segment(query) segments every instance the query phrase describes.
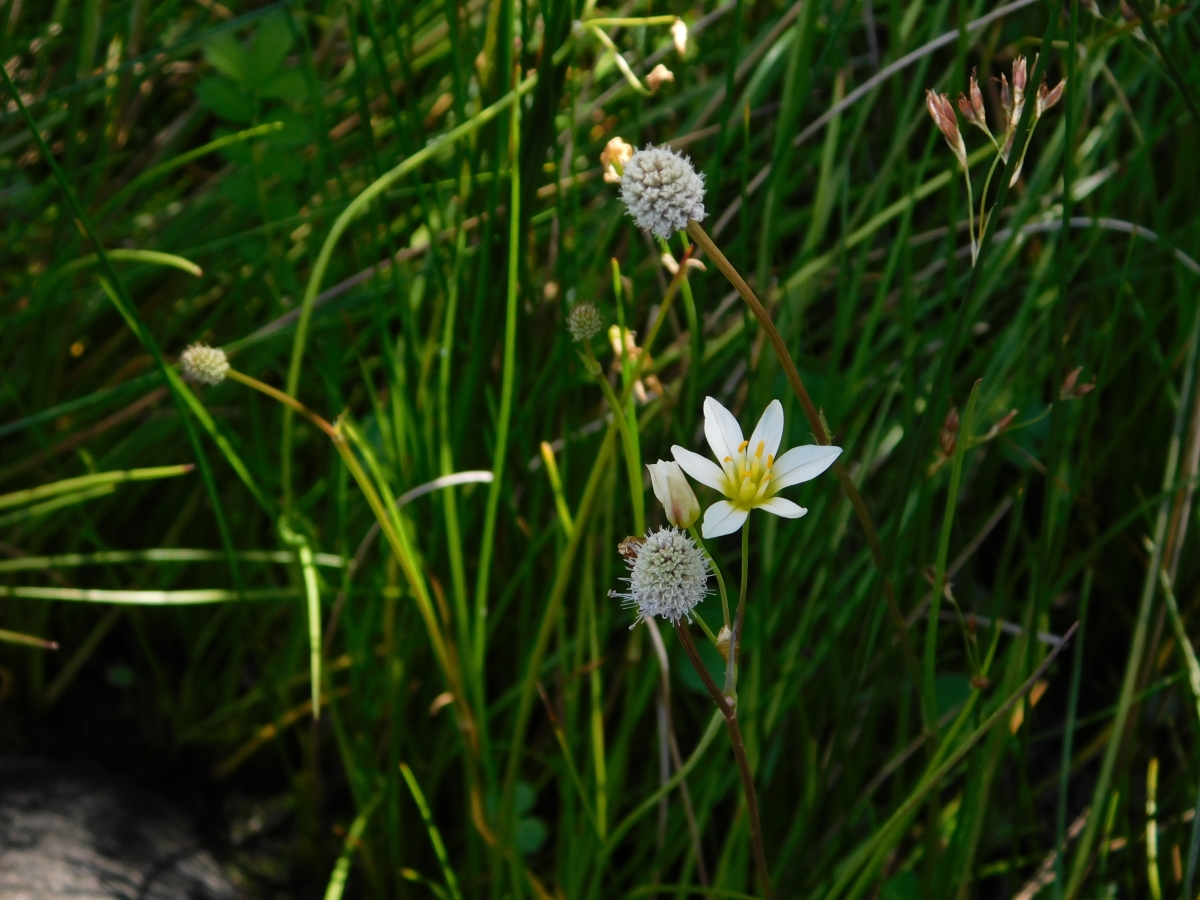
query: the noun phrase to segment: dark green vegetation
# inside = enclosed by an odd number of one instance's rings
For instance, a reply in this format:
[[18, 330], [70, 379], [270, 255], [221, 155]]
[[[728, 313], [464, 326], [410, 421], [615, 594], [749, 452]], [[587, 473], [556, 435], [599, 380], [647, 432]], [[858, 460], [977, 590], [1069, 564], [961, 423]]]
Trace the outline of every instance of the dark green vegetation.
[[[670, 722], [655, 643], [607, 593], [623, 572], [617, 541], [663, 516], [650, 491], [631, 499], [622, 443], [562, 323], [571, 304], [586, 298], [645, 338], [672, 277], [601, 176], [599, 154], [611, 137], [684, 146], [707, 175], [707, 229], [766, 302], [872, 513], [921, 672], [906, 662], [862, 528], [830, 475], [790, 491], [810, 512], [794, 522], [755, 513], [740, 708], [778, 897], [920, 897], [1062, 896], [1195, 897], [1200, 675], [1184, 635], [1200, 601], [1197, 529], [1190, 516], [1200, 451], [1196, 342], [1200, 292], [1196, 94], [1200, 34], [1193, 7], [1027, 3], [972, 30], [955, 30], [995, 9], [981, 2], [630, 4], [616, 11], [512, 0], [300, 0], [257, 6], [201, 0], [0, 3], [0, 53], [41, 139], [6, 92], [0, 110], [0, 491], [13, 492], [92, 474], [196, 463], [146, 482], [95, 478], [0, 501], [0, 627], [59, 642], [56, 652], [8, 642], [0, 652], [4, 750], [90, 753], [205, 794], [252, 895], [314, 897], [330, 889], [357, 896], [593, 898], [680, 892], [707, 879], [716, 897], [756, 891], [738, 775], [709, 698], [666, 628]], [[813, 437], [764, 334], [710, 260], [673, 304], [651, 352], [663, 392], [634, 407], [638, 454], [653, 462], [677, 442], [698, 450], [702, 397], [719, 397], [749, 429], [772, 397], [785, 403], [788, 447]], [[1040, 121], [1019, 181], [995, 178], [1003, 208], [972, 270], [963, 177], [925, 110], [925, 87], [957, 94], [977, 66], [995, 130], [998, 74], [1040, 49], [1052, 85], [1071, 74], [1064, 100]], [[186, 385], [164, 370], [194, 340], [227, 348], [235, 367], [342, 423], [353, 450], [244, 384]], [[493, 470], [500, 479], [426, 493], [377, 523], [347, 459], [386, 501], [450, 472]], [[587, 19], [655, 14], [661, 23], [598, 26], [643, 76], [660, 60], [675, 74], [651, 96], [633, 90]], [[944, 34], [948, 38], [810, 127], [880, 70]], [[977, 203], [991, 156], [963, 120]], [[1026, 696], [1005, 707], [1075, 621], [1080, 629]], [[710, 542], [729, 580], [739, 577], [737, 537]], [[670, 14], [693, 28], [682, 59], [672, 44]], [[656, 795], [679, 761], [688, 788]], [[356, 216], [337, 217], [388, 171]], [[614, 348], [601, 336], [593, 346], [606, 369]], [[699, 611], [719, 624], [715, 596]]]

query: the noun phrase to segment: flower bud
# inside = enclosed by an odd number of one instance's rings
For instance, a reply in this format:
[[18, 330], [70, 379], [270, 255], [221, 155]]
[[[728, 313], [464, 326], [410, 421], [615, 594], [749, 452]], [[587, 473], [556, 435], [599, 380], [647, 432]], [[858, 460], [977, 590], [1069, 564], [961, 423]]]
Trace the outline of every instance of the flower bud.
[[601, 315], [595, 306], [587, 301], [581, 301], [572, 308], [567, 317], [566, 326], [573, 340], [577, 342], [586, 342], [599, 333], [603, 326], [603, 321]]
[[676, 18], [670, 29], [675, 48], [681, 57], [686, 53], [688, 30], [686, 23], [680, 18]]
[[685, 529], [691, 527], [700, 516], [701, 508], [689, 482], [677, 462], [660, 460], [656, 463], [647, 465], [656, 498], [663, 504], [669, 522], [676, 527]]

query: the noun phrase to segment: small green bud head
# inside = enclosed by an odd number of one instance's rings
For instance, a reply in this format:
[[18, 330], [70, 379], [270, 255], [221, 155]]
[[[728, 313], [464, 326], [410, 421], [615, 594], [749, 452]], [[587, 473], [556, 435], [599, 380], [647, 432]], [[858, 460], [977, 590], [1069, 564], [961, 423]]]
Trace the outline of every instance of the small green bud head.
[[603, 329], [603, 321], [601, 315], [595, 305], [587, 301], [581, 301], [574, 306], [568, 314], [566, 323], [568, 331], [575, 342], [585, 342], [590, 340]]

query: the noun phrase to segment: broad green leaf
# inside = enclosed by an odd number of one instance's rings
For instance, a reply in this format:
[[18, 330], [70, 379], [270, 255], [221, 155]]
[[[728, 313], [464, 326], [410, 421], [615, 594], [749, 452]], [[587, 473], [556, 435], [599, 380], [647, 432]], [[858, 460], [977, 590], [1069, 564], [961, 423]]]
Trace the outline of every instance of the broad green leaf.
[[303, 100], [307, 95], [307, 85], [301, 72], [296, 69], [280, 69], [267, 76], [257, 88], [259, 95], [265, 98], [275, 98], [295, 103]]
[[238, 85], [227, 79], [216, 77], [203, 79], [196, 87], [196, 93], [202, 104], [226, 120], [237, 122], [247, 122], [251, 120], [253, 112], [251, 100]]
[[225, 32], [216, 36], [204, 45], [204, 55], [207, 62], [220, 72], [233, 80], [243, 84], [247, 83], [250, 73], [246, 51], [231, 33]]
[[282, 14], [274, 14], [265, 18], [252, 43], [249, 53], [247, 73], [253, 84], [260, 84], [279, 69], [292, 43], [292, 32]]

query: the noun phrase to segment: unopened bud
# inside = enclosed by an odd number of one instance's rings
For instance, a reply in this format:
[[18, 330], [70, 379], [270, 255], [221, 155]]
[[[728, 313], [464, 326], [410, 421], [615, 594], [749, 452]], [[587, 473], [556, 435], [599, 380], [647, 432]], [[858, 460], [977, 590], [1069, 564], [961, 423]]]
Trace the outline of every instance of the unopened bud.
[[603, 329], [603, 320], [595, 305], [587, 301], [581, 301], [574, 306], [568, 314], [566, 323], [568, 331], [575, 342], [584, 342], [589, 340]]
[[700, 516], [701, 510], [697, 499], [681, 467], [677, 462], [660, 460], [654, 464], [647, 464], [654, 493], [664, 508], [669, 522], [676, 527], [685, 529], [691, 527]]
[[677, 53], [681, 56], [685, 55], [688, 36], [688, 29], [686, 24], [681, 18], [676, 18], [670, 29], [671, 33]]

